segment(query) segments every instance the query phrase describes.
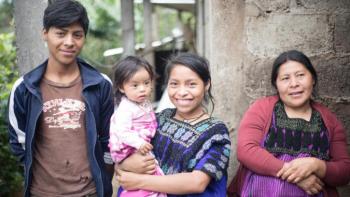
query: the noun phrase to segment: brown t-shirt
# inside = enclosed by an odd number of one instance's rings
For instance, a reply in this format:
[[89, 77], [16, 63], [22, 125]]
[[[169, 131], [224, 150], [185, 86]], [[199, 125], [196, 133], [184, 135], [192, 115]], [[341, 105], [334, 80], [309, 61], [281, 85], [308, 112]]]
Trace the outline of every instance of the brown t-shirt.
[[85, 123], [85, 104], [81, 94], [82, 90], [82, 79], [79, 77], [69, 84], [61, 84], [50, 81], [46, 79], [42, 80], [40, 85], [43, 101], [43, 111], [38, 126], [35, 137], [33, 167], [33, 177], [30, 191], [33, 196], [81, 196], [94, 193], [96, 192], [95, 185], [91, 173], [87, 155], [87, 141]]

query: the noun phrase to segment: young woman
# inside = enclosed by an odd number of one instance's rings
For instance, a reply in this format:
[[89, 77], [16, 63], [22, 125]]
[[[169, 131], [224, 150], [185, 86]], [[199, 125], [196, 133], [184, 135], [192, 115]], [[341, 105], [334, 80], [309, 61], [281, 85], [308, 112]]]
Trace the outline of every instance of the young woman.
[[347, 149], [345, 130], [334, 114], [330, 112], [327, 108], [311, 99], [312, 94], [317, 83], [317, 74], [309, 59], [301, 52], [293, 50], [282, 53], [274, 62], [271, 77], [272, 84], [277, 90], [278, 95], [259, 99], [248, 109], [241, 122], [238, 132], [237, 157], [241, 164], [237, 174], [230, 186], [229, 196], [268, 196], [272, 197], [283, 196], [325, 196], [332, 197], [338, 195], [335, 187], [349, 183], [350, 177], [350, 159]]
[[176, 108], [174, 109], [165, 109], [161, 113], [157, 114], [158, 126], [155, 136], [152, 141], [154, 154], [165, 175], [166, 176], [153, 176], [146, 174], [138, 174], [134, 172], [143, 172], [152, 173], [154, 170], [154, 163], [151, 156], [143, 156], [134, 154], [122, 162], [117, 171], [117, 179], [123, 188], [128, 190], [137, 189], [141, 189], [166, 193], [170, 196], [206, 196], [215, 197], [226, 196], [227, 165], [228, 165], [230, 149], [230, 142], [227, 128], [223, 122], [210, 116], [204, 106], [205, 102], [213, 99], [211, 93], [211, 80], [208, 63], [205, 59], [196, 55], [185, 53], [177, 56], [170, 61], [167, 67], [167, 75], [168, 93], [171, 101]]

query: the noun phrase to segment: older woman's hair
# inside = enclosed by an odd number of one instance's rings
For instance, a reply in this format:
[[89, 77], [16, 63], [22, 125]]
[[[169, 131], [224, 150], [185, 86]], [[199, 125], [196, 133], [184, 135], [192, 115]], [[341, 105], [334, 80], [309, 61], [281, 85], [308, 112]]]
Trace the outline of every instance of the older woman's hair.
[[311, 62], [307, 56], [301, 52], [296, 50], [292, 50], [284, 52], [277, 57], [273, 64], [273, 66], [271, 76], [271, 83], [273, 87], [277, 89], [276, 85], [276, 81], [278, 74], [280, 66], [285, 63], [289, 61], [293, 61], [298, 62], [305, 66], [305, 67], [311, 74], [315, 83], [314, 84], [314, 88], [317, 84], [317, 74]]

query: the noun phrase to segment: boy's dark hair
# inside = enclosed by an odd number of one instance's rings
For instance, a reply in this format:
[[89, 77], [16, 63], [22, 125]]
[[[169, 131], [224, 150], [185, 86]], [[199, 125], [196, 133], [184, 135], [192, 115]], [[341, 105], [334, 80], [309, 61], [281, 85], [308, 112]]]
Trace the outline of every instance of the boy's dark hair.
[[170, 58], [170, 59], [167, 64], [166, 69], [166, 83], [168, 83], [169, 77], [170, 74], [173, 68], [177, 65], [181, 65], [186, 67], [190, 69], [198, 75], [206, 86], [207, 85], [209, 84], [209, 88], [207, 93], [206, 93], [204, 98], [205, 102], [209, 102], [209, 99], [212, 105], [212, 113], [213, 111], [215, 106], [214, 101], [214, 97], [212, 96], [211, 89], [212, 85], [211, 84], [211, 77], [208, 60], [203, 57], [196, 55], [198, 54], [188, 53], [180, 53]]
[[115, 65], [114, 74], [114, 80], [115, 98], [115, 102], [118, 106], [121, 100], [121, 99], [124, 94], [120, 91], [120, 88], [122, 88], [123, 84], [133, 77], [137, 71], [143, 68], [147, 71], [152, 81], [154, 78], [154, 73], [151, 65], [144, 59], [140, 57], [134, 56], [128, 56], [120, 61]]
[[85, 37], [88, 31], [89, 21], [85, 7], [78, 2], [79, 1], [71, 0], [56, 0], [54, 1], [48, 5], [44, 12], [43, 22], [43, 26], [45, 30], [49, 30], [50, 27], [57, 27], [61, 28], [70, 26], [71, 25], [76, 22], [80, 24], [84, 31], [85, 35]]

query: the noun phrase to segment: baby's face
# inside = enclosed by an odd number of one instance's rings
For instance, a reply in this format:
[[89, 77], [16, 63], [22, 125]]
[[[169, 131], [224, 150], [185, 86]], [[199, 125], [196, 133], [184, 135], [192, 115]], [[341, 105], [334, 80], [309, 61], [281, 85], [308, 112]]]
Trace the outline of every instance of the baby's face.
[[128, 81], [124, 82], [123, 86], [120, 90], [121, 92], [125, 94], [128, 99], [137, 103], [142, 103], [149, 98], [152, 90], [152, 80], [148, 72], [145, 68], [140, 68]]

